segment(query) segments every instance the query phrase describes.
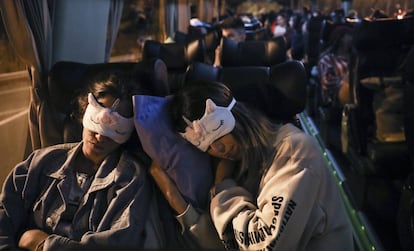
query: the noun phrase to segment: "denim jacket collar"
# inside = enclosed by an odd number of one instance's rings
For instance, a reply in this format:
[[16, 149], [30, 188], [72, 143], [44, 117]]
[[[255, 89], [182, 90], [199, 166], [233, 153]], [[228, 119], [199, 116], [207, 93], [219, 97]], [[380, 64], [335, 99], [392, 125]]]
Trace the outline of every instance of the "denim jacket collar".
[[[117, 164], [120, 157], [119, 151], [115, 151], [107, 156], [103, 161], [97, 171], [94, 179], [90, 187], [89, 192], [92, 192], [104, 189], [112, 184], [115, 180], [117, 172], [116, 168], [116, 164]], [[74, 160], [79, 152], [82, 148], [83, 142], [82, 142], [68, 152], [68, 157], [64, 164], [56, 171], [49, 174], [48, 176], [57, 179], [61, 180], [65, 178], [73, 169]]]

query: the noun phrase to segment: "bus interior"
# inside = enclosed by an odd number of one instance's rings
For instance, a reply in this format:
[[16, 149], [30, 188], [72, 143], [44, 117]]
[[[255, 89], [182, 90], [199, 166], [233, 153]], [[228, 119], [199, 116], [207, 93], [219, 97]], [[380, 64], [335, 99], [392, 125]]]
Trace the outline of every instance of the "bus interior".
[[[266, 113], [283, 120], [290, 120], [316, 139], [336, 181], [353, 227], [356, 250], [362, 251], [381, 251], [414, 250], [414, 103], [414, 3], [405, 0], [395, 12], [385, 0], [384, 5], [361, 7], [361, 1], [299, 1], [151, 0], [61, 0], [57, 1], [31, 0], [0, 1], [0, 11], [3, 27], [0, 36], [3, 57], [0, 62], [1, 111], [0, 150], [2, 165], [0, 179], [1, 185], [12, 168], [36, 149], [60, 143], [80, 140], [79, 127], [70, 117], [72, 103], [84, 73], [107, 68], [117, 68], [127, 71], [136, 71], [139, 79], [153, 83], [160, 96], [172, 94], [189, 79], [219, 80], [234, 86], [241, 83], [248, 85], [258, 82], [287, 84], [275, 87], [282, 93], [290, 93], [289, 100], [271, 93], [264, 98], [252, 100]], [[320, 79], [315, 71], [319, 57], [326, 45], [330, 30], [338, 23], [354, 28], [349, 68], [350, 100], [342, 109], [334, 109], [322, 105]], [[271, 14], [282, 10], [306, 16], [306, 39], [303, 46], [303, 57], [292, 58], [290, 47], [285, 38], [274, 38], [269, 31]], [[247, 37], [245, 42], [235, 44], [221, 36], [219, 22], [231, 14], [243, 15]], [[215, 49], [220, 43], [223, 47], [222, 66], [219, 70], [212, 66]], [[388, 129], [390, 123], [398, 124], [400, 131], [385, 138], [379, 137], [379, 131]], [[242, 91], [238, 95], [243, 99], [262, 94]], [[360, 17], [351, 16], [352, 7], [359, 7]], [[329, 2], [332, 12], [318, 12]]]

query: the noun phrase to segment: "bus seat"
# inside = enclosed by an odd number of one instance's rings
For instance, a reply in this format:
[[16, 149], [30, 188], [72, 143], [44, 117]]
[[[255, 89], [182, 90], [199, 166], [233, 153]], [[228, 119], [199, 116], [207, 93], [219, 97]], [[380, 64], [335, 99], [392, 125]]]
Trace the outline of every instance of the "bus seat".
[[[361, 50], [368, 50], [389, 48], [391, 47], [403, 45], [403, 44], [408, 45], [414, 44], [414, 17], [408, 17], [403, 19], [385, 18], [380, 18], [372, 20], [367, 19], [363, 19], [359, 25], [359, 27], [356, 31], [356, 35], [353, 42], [354, 42], [355, 46]], [[379, 37], [381, 40], [379, 41]]]
[[155, 58], [161, 59], [165, 64], [167, 68], [168, 76], [169, 89], [169, 93], [174, 93], [177, 89], [181, 87], [182, 79], [185, 72], [188, 66], [192, 62], [197, 61], [204, 62], [205, 58], [205, 53], [204, 42], [201, 38], [184, 44], [182, 43], [164, 43], [154, 40], [147, 40], [144, 45], [143, 49], [142, 58], [144, 60], [149, 60]]
[[[342, 113], [342, 106], [337, 103], [336, 101], [329, 105], [326, 105], [322, 97], [322, 80], [319, 72], [318, 74], [319, 67], [319, 63], [321, 59], [321, 55], [324, 55], [332, 46], [331, 42], [333, 33], [344, 28], [348, 30], [352, 34], [354, 24], [345, 22], [334, 22], [331, 20], [324, 20], [322, 23], [319, 42], [320, 50], [316, 64], [311, 71], [308, 88], [309, 102], [307, 107], [308, 114], [315, 115], [317, 118], [319, 131], [326, 147], [341, 151], [341, 125], [340, 125]], [[352, 56], [352, 50], [347, 51], [350, 59]], [[345, 92], [340, 92], [338, 95], [338, 101], [340, 96], [346, 96], [340, 94]], [[346, 63], [349, 67], [350, 62]], [[347, 81], [349, 81], [348, 77]]]
[[123, 74], [131, 74], [150, 95], [164, 96], [168, 94], [167, 74], [165, 64], [159, 59], [148, 61], [142, 61], [137, 63], [125, 62], [87, 64], [69, 61], [61, 61], [54, 64], [51, 69], [48, 76], [48, 102], [51, 108], [51, 114], [40, 114], [49, 118], [50, 124], [54, 124], [55, 127], [43, 132], [41, 136], [46, 138], [51, 137], [55, 138], [53, 144], [73, 142], [81, 141], [82, 137], [82, 128], [81, 121], [74, 117], [73, 113], [77, 107], [77, 96], [82, 87], [89, 81], [99, 72], [103, 71], [120, 72]]
[[411, 159], [411, 172], [407, 179], [405, 179], [399, 206], [397, 225], [398, 223], [398, 230], [402, 251], [414, 250], [414, 170], [414, 109], [413, 111], [414, 103], [414, 71], [412, 70], [414, 67], [414, 46], [412, 46], [408, 54], [404, 65], [402, 69], [404, 77], [407, 83], [405, 91], [404, 104], [404, 113], [405, 133], [409, 155]]
[[262, 40], [266, 41], [271, 39], [271, 35], [268, 28], [264, 27], [254, 30], [246, 30], [246, 41], [255, 40]]
[[158, 58], [164, 61], [166, 65], [168, 70], [177, 70], [186, 69], [190, 61], [203, 61], [204, 57], [201, 45], [199, 40], [194, 41], [187, 44], [179, 43], [162, 43], [158, 41], [152, 40], [147, 40], [144, 45], [142, 58], [145, 59]]
[[206, 56], [205, 61], [206, 63], [213, 64], [215, 57], [215, 51], [220, 42], [221, 37], [221, 33], [219, 29], [213, 29], [204, 35], [202, 39], [204, 40], [205, 46], [205, 52]]
[[356, 51], [355, 56], [350, 67], [352, 73], [350, 85], [354, 96], [352, 104], [346, 105], [343, 112], [343, 124], [342, 133], [343, 151], [355, 165], [357, 171], [367, 175], [371, 175], [393, 179], [404, 179], [411, 170], [407, 143], [404, 136], [404, 125], [403, 120], [404, 116], [403, 105], [405, 81], [402, 74], [401, 67], [406, 57], [408, 49], [406, 45], [414, 42], [410, 35], [399, 34], [403, 40], [387, 37], [383, 34], [397, 36], [393, 32], [407, 26], [406, 22], [412, 24], [413, 19], [401, 20], [388, 19], [379, 21], [364, 21], [354, 29], [353, 44]]
[[309, 21], [307, 25], [308, 37], [307, 42], [305, 47], [309, 65], [310, 68], [316, 65], [318, 61], [322, 46], [322, 31], [325, 25], [326, 21], [325, 17], [319, 16], [312, 16]]
[[217, 68], [207, 64], [201, 63], [194, 63], [190, 65], [186, 73], [185, 84], [189, 83], [192, 80], [202, 80], [219, 81], [229, 86], [237, 99], [250, 104], [262, 111], [273, 120], [278, 121], [291, 121], [295, 119], [295, 115], [303, 111], [305, 107], [306, 97], [306, 71], [303, 64], [299, 61], [292, 60], [273, 66], [251, 66], [229, 67]]
[[407, 84], [406, 86], [403, 106], [405, 117], [404, 115], [405, 135], [411, 159], [413, 170], [414, 168], [414, 108], [413, 110], [414, 104], [414, 70], [413, 72], [414, 66], [414, 46], [412, 46], [406, 58], [405, 63], [403, 67], [403, 76]]
[[189, 38], [188, 34], [184, 32], [178, 30], [174, 32], [173, 40], [177, 43], [184, 44], [186, 44], [188, 42]]
[[213, 64], [215, 55], [215, 50], [219, 44], [220, 43], [221, 33], [218, 27], [214, 27], [209, 29], [208, 29], [205, 34], [192, 34], [189, 29], [189, 33], [185, 33], [180, 31], [176, 31], [174, 34], [174, 40], [176, 43], [187, 44], [191, 42], [196, 40], [200, 40], [203, 42], [204, 48], [204, 62], [208, 63]]
[[281, 37], [268, 40], [251, 40], [237, 43], [227, 38], [222, 38], [221, 43], [223, 47], [222, 52], [221, 59], [221, 63], [222, 67], [249, 66], [270, 66], [278, 64], [287, 61], [286, 49], [286, 41]]

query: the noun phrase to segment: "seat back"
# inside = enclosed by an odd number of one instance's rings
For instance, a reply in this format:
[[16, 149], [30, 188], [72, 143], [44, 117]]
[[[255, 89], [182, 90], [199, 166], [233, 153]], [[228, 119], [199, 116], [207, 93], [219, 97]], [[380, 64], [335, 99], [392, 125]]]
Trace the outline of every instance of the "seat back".
[[414, 46], [412, 46], [407, 56], [404, 64], [402, 68], [402, 73], [406, 83], [404, 102], [403, 111], [404, 109], [404, 117], [405, 133], [408, 150], [408, 153], [411, 159], [411, 173], [405, 181], [402, 192], [399, 207], [397, 221], [398, 231], [402, 250], [414, 250], [414, 170], [414, 109], [413, 111], [414, 103], [414, 71], [411, 69], [414, 69]]
[[230, 39], [226, 38], [222, 38], [221, 43], [223, 48], [221, 58], [221, 65], [224, 67], [253, 66], [270, 66], [285, 62], [287, 58], [286, 53], [286, 41], [282, 38], [277, 38], [270, 40], [253, 40], [236, 43]]
[[316, 17], [312, 17], [309, 21], [307, 25], [308, 37], [305, 49], [308, 59], [309, 66], [311, 67], [316, 65], [318, 61], [320, 54], [322, 46], [322, 31], [326, 21], [322, 16], [318, 16]]
[[261, 40], [266, 41], [271, 39], [271, 35], [268, 28], [264, 27], [262, 27], [255, 30], [246, 30], [246, 39], [247, 41], [254, 40]]
[[156, 58], [163, 60], [166, 65], [168, 70], [185, 70], [189, 63], [193, 61], [204, 61], [204, 46], [202, 41], [198, 40], [192, 41], [186, 44], [182, 43], [162, 43], [158, 41], [154, 40], [147, 40], [144, 45], [142, 59], [145, 60]]
[[354, 43], [355, 47], [361, 50], [365, 49], [370, 50], [377, 49], [381, 49], [398, 46], [404, 45], [409, 45], [414, 44], [414, 17], [408, 17], [403, 19], [385, 18], [379, 18], [372, 20], [366, 19], [362, 20], [357, 29], [356, 34], [354, 38]]
[[406, 86], [403, 106], [404, 114], [405, 135], [407, 143], [409, 154], [411, 158], [411, 163], [414, 170], [414, 108], [414, 70], [413, 72], [414, 66], [414, 47], [413, 45], [407, 55], [405, 63], [402, 71], [403, 77], [406, 82]]
[[218, 81], [227, 85], [235, 95], [236, 99], [250, 104], [263, 112], [271, 119], [277, 121], [292, 121], [297, 113], [302, 112], [305, 106], [306, 98], [306, 72], [302, 63], [298, 61], [289, 61], [273, 66], [252, 66], [230, 67], [217, 68], [203, 63], [195, 63], [190, 65], [186, 73], [185, 84], [192, 80], [205, 80]]
[[365, 20], [355, 27], [353, 41], [356, 54], [350, 69], [353, 74], [351, 78], [351, 88], [354, 95], [352, 104], [346, 107], [345, 118], [343, 118], [347, 125], [344, 129], [348, 132], [346, 138], [348, 145], [345, 150], [353, 162], [360, 162], [359, 168], [361, 172], [389, 178], [405, 178], [411, 169], [407, 145], [404, 135], [404, 125], [403, 120], [404, 116], [403, 107], [405, 81], [401, 71], [401, 66], [406, 57], [408, 45], [414, 42], [412, 34], [402, 35], [407, 32], [412, 31], [413, 19], [400, 20], [392, 19], [383, 19], [372, 21]]
[[205, 48], [203, 39], [199, 39], [186, 43], [162, 43], [158, 41], [154, 40], [147, 40], [144, 45], [143, 49], [142, 60], [150, 60], [155, 58], [160, 59], [164, 62], [167, 68], [168, 73], [169, 93], [173, 93], [182, 86], [182, 79], [185, 72], [189, 64], [193, 62], [204, 62], [205, 58]]
[[81, 89], [90, 81], [92, 80], [97, 73], [104, 71], [115, 72], [127, 75], [131, 75], [136, 81], [142, 91], [150, 95], [163, 96], [167, 95], [168, 91], [167, 74], [165, 64], [160, 60], [153, 60], [149, 61], [142, 61], [137, 63], [127, 62], [108, 63], [86, 64], [77, 62], [63, 61], [58, 62], [51, 68], [48, 79], [48, 98], [47, 102], [51, 109], [51, 113], [40, 115], [48, 118], [49, 123], [55, 126], [46, 131], [42, 132], [44, 138], [51, 138], [51, 144], [74, 142], [82, 140], [82, 126], [81, 122], [78, 118], [74, 117], [74, 113], [77, 109], [77, 98]]
[[219, 29], [217, 28], [218, 29], [213, 29], [203, 36], [203, 38], [205, 45], [205, 56], [206, 54], [205, 62], [211, 64], [213, 64], [215, 57], [215, 51], [220, 42], [221, 37], [221, 33]]

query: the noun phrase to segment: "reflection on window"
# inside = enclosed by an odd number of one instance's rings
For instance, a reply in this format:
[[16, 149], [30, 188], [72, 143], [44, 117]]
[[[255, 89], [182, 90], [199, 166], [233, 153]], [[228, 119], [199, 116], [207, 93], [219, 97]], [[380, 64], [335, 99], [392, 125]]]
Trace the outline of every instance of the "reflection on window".
[[7, 73], [25, 70], [26, 67], [20, 58], [16, 55], [14, 50], [10, 43], [9, 42], [7, 36], [1, 17], [0, 18], [0, 74], [3, 73]]
[[157, 18], [157, 10], [153, 5], [155, 4], [150, 0], [125, 0], [123, 12], [119, 29], [116, 41], [111, 53], [111, 57], [114, 58], [121, 57], [120, 60], [125, 61], [141, 61], [141, 52], [143, 45], [146, 40], [154, 38], [155, 26], [154, 18]]

